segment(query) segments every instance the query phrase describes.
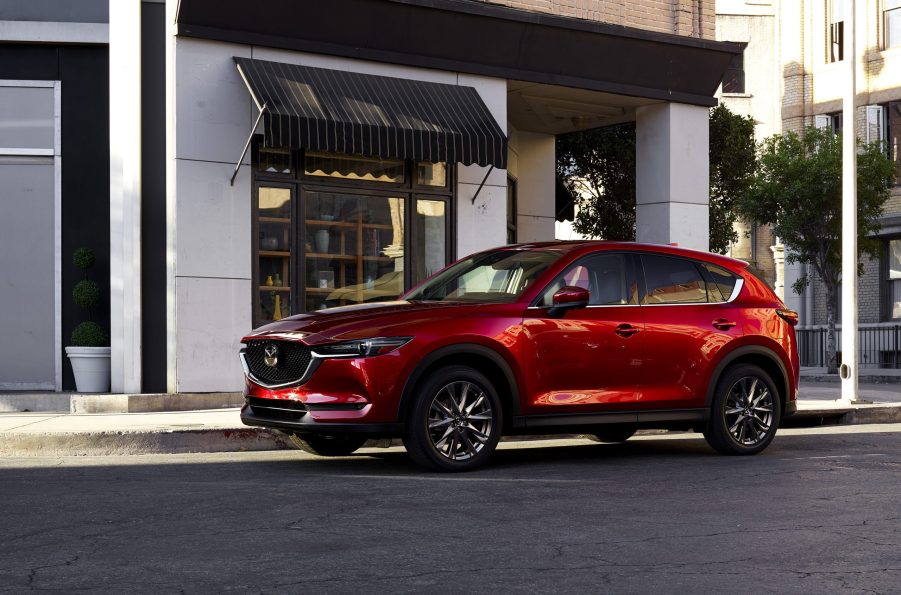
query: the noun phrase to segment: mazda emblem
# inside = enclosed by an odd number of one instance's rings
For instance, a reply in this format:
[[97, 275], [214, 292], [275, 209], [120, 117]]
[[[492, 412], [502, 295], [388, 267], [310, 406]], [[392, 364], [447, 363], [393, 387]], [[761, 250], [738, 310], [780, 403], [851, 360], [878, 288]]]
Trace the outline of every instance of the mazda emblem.
[[264, 346], [264, 362], [267, 366], [272, 367], [276, 367], [278, 364], [279, 350], [277, 345], [273, 343], [270, 343]]

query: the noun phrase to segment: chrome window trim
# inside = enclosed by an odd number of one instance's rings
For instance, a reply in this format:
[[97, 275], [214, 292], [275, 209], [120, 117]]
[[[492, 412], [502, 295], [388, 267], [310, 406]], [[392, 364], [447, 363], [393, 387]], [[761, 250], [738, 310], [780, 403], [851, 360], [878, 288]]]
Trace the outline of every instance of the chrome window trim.
[[[734, 302], [738, 297], [744, 285], [744, 279], [738, 276], [734, 287], [729, 299], [723, 302], [713, 302], [709, 301], [699, 302], [655, 303], [657, 304], [610, 304], [588, 305], [584, 309], [599, 308], [610, 308], [614, 307], [618, 308], [627, 307], [649, 307], [672, 306], [687, 306], [714, 305], [728, 304]], [[551, 307], [533, 306], [529, 306], [525, 310], [546, 310]]]

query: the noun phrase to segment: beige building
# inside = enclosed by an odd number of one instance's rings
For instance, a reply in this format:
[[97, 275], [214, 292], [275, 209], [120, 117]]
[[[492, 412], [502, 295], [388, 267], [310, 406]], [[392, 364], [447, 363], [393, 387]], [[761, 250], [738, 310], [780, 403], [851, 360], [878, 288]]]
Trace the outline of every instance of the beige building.
[[[775, 132], [798, 131], [810, 125], [842, 131], [842, 94], [845, 83], [846, 16], [851, 4], [848, 0], [717, 0], [717, 40], [748, 41], [741, 70], [744, 87], [728, 90], [728, 75], [720, 98], [734, 111], [751, 115], [756, 120], [758, 140]], [[857, 0], [855, 13], [857, 98], [856, 124], [859, 137], [865, 141], [884, 141], [887, 155], [901, 166], [901, 0]], [[865, 262], [865, 272], [859, 281], [859, 315], [862, 331], [860, 362], [866, 366], [897, 365], [898, 346], [893, 343], [893, 329], [901, 320], [901, 185], [895, 185], [884, 211], [879, 237], [883, 245], [880, 258]], [[782, 249], [766, 230], [755, 230], [756, 247], [748, 237], [736, 246], [735, 255], [757, 262], [764, 269], [770, 264], [777, 286], [783, 283], [789, 288], [795, 280], [809, 271], [802, 265], [782, 265]], [[825, 292], [821, 284], [814, 282], [801, 297], [788, 289], [784, 290], [786, 303], [801, 313], [802, 328], [819, 329], [825, 324]], [[818, 364], [815, 353], [806, 364]], [[767, 261], [766, 249], [776, 256]]]

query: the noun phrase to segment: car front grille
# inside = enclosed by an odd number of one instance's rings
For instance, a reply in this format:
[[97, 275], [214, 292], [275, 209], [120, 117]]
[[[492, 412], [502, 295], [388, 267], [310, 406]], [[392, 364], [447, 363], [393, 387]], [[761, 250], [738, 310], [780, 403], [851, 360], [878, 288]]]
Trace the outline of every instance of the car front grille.
[[297, 421], [307, 413], [307, 409], [303, 402], [284, 399], [266, 399], [254, 397], [248, 397], [247, 401], [253, 413], [262, 417]]
[[[278, 385], [299, 382], [306, 374], [312, 360], [311, 349], [302, 343], [291, 341], [253, 340], [247, 343], [244, 353], [245, 361], [250, 373], [257, 379], [268, 385]], [[272, 352], [273, 348], [277, 351], [274, 360], [267, 355], [267, 349]]]

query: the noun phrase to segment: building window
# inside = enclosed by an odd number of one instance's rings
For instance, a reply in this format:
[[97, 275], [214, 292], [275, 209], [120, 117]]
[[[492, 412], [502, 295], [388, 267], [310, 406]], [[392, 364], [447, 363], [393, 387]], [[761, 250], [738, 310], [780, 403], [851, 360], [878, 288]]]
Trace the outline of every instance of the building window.
[[508, 176], [507, 191], [507, 244], [513, 244], [517, 243], [517, 193], [516, 180]]
[[828, 128], [835, 134], [841, 134], [843, 126], [843, 116], [842, 112], [837, 112], [832, 114], [823, 114], [814, 116], [814, 126], [817, 128]]
[[741, 94], [745, 93], [745, 74], [743, 64], [743, 54], [738, 54], [733, 57], [725, 73], [722, 84], [722, 92], [725, 94]]
[[886, 49], [894, 47], [901, 47], [901, 0], [884, 0], [883, 11], [884, 9], [884, 43]]
[[887, 305], [886, 319], [894, 320], [901, 319], [901, 238], [889, 240], [887, 243], [885, 276]]
[[883, 137], [886, 142], [886, 149], [888, 157], [896, 164], [896, 185], [901, 185], [901, 101], [887, 103], [883, 108], [884, 112], [884, 128]]
[[452, 255], [451, 221], [453, 190], [450, 167], [442, 163], [423, 163], [358, 156], [262, 148], [257, 141], [253, 152], [255, 205], [254, 230], [254, 325], [258, 325], [299, 313], [335, 306], [391, 300], [446, 265]]
[[837, 62], [843, 60], [844, 28], [845, 11], [846, 9], [845, 0], [827, 0], [829, 20], [827, 62]]

